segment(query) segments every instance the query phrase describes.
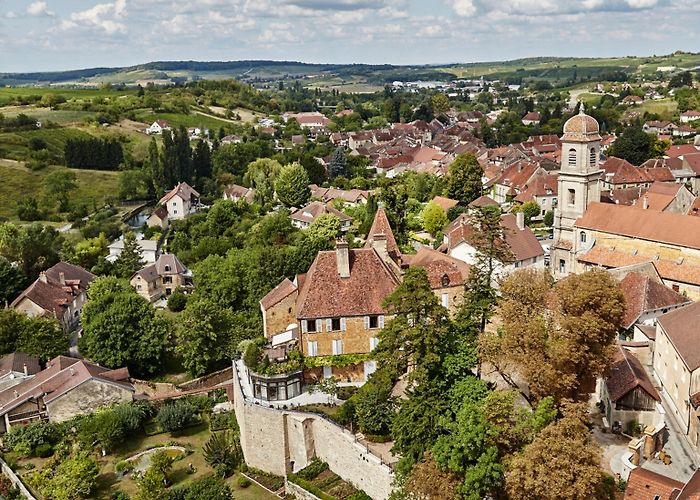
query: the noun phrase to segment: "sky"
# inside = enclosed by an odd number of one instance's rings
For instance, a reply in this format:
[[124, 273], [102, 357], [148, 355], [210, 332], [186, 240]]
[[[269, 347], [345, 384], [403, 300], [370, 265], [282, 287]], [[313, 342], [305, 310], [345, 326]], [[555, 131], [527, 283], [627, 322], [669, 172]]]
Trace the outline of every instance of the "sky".
[[569, 56], [586, 57], [666, 54], [677, 50], [700, 51], [700, 0], [179, 0], [0, 0], [0, 72], [42, 71], [125, 66], [160, 60], [221, 60], [266, 59], [326, 63], [437, 64], [504, 60], [538, 56]]

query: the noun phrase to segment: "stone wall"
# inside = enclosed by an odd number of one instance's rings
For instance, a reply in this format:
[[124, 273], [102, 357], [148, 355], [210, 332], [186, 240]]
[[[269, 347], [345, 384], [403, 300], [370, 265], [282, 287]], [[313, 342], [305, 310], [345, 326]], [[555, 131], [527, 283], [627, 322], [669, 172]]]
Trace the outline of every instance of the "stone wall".
[[328, 463], [331, 469], [347, 482], [364, 491], [374, 499], [385, 500], [390, 494], [394, 477], [391, 469], [356, 440], [355, 436], [349, 432], [317, 415], [301, 412], [271, 409], [245, 401], [238, 376], [234, 376], [234, 407], [240, 430], [241, 444], [247, 465], [283, 476], [290, 472], [296, 472], [307, 466], [314, 456]]
[[274, 335], [286, 331], [289, 324], [298, 324], [296, 317], [296, 300], [299, 292], [295, 291], [278, 303], [266, 310], [263, 309], [264, 329], [264, 333], [267, 338], [271, 338]]
[[[345, 323], [345, 330], [341, 331], [329, 331], [326, 319], [323, 319], [318, 322], [321, 327], [319, 331], [305, 333], [302, 331], [300, 346], [303, 354], [309, 356], [309, 351], [308, 342], [314, 341], [317, 342], [317, 356], [326, 356], [333, 355], [333, 340], [343, 340], [343, 354], [363, 354], [371, 351], [370, 344], [370, 338], [378, 336], [382, 328], [366, 328], [365, 320], [365, 316], [343, 318]], [[387, 316], [386, 320], [388, 323], [389, 319]]]
[[47, 404], [47, 408], [50, 420], [55, 423], [61, 422], [69, 419], [78, 414], [89, 413], [100, 407], [107, 406], [113, 403], [131, 401], [133, 393], [131, 390], [121, 387], [117, 385], [94, 380], [89, 380], [70, 391]]
[[285, 488], [287, 493], [291, 493], [297, 500], [321, 500], [317, 496], [306, 490], [300, 486], [290, 481], [285, 481]]
[[1, 457], [0, 459], [0, 469], [3, 474], [10, 479], [11, 482], [17, 487], [24, 498], [30, 500], [37, 500], [29, 491], [20, 479]]

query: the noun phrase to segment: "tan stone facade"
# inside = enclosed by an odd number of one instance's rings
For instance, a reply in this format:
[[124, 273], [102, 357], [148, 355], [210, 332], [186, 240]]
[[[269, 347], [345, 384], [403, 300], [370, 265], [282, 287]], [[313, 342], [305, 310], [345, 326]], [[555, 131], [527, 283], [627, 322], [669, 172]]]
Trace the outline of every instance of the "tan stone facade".
[[302, 352], [305, 356], [324, 356], [344, 354], [362, 354], [370, 352], [377, 345], [379, 333], [385, 324], [385, 315], [374, 315], [343, 318], [332, 318], [312, 320], [300, 320], [301, 341], [300, 345]]
[[112, 384], [94, 379], [89, 380], [72, 390], [47, 404], [48, 415], [51, 421], [55, 423], [62, 422], [68, 420], [76, 415], [81, 414], [89, 413], [101, 407], [108, 406], [114, 403], [132, 401], [133, 391], [117, 384]]
[[278, 333], [286, 331], [289, 325], [293, 324], [298, 325], [296, 314], [296, 301], [299, 293], [295, 291], [285, 298], [276, 304], [268, 308], [261, 307], [263, 319], [263, 329], [265, 337], [269, 338]]

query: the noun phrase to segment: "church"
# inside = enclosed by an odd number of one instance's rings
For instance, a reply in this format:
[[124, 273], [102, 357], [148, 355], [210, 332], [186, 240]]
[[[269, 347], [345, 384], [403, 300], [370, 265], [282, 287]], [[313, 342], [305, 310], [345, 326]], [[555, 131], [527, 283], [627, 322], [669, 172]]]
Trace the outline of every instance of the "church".
[[642, 207], [601, 203], [601, 187], [603, 172], [599, 161], [601, 140], [598, 121], [585, 113], [582, 104], [580, 112], [565, 123], [561, 140], [562, 144], [561, 167], [558, 182], [559, 199], [554, 218], [554, 242], [551, 248], [550, 266], [553, 276], [558, 279], [596, 267], [610, 269], [630, 266], [645, 267], [653, 266], [665, 285], [695, 300], [700, 300], [700, 218], [678, 213], [663, 212]]

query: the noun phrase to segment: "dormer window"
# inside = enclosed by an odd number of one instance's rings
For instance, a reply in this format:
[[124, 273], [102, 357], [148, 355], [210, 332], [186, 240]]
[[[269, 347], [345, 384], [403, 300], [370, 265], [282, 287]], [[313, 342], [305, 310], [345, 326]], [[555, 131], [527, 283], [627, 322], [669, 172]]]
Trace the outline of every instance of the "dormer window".
[[442, 278], [441, 279], [442, 286], [445, 287], [449, 286], [450, 282], [449, 276], [447, 274], [443, 274]]
[[165, 265], [164, 267], [164, 271], [166, 272], [170, 272], [171, 269], [169, 265]]

